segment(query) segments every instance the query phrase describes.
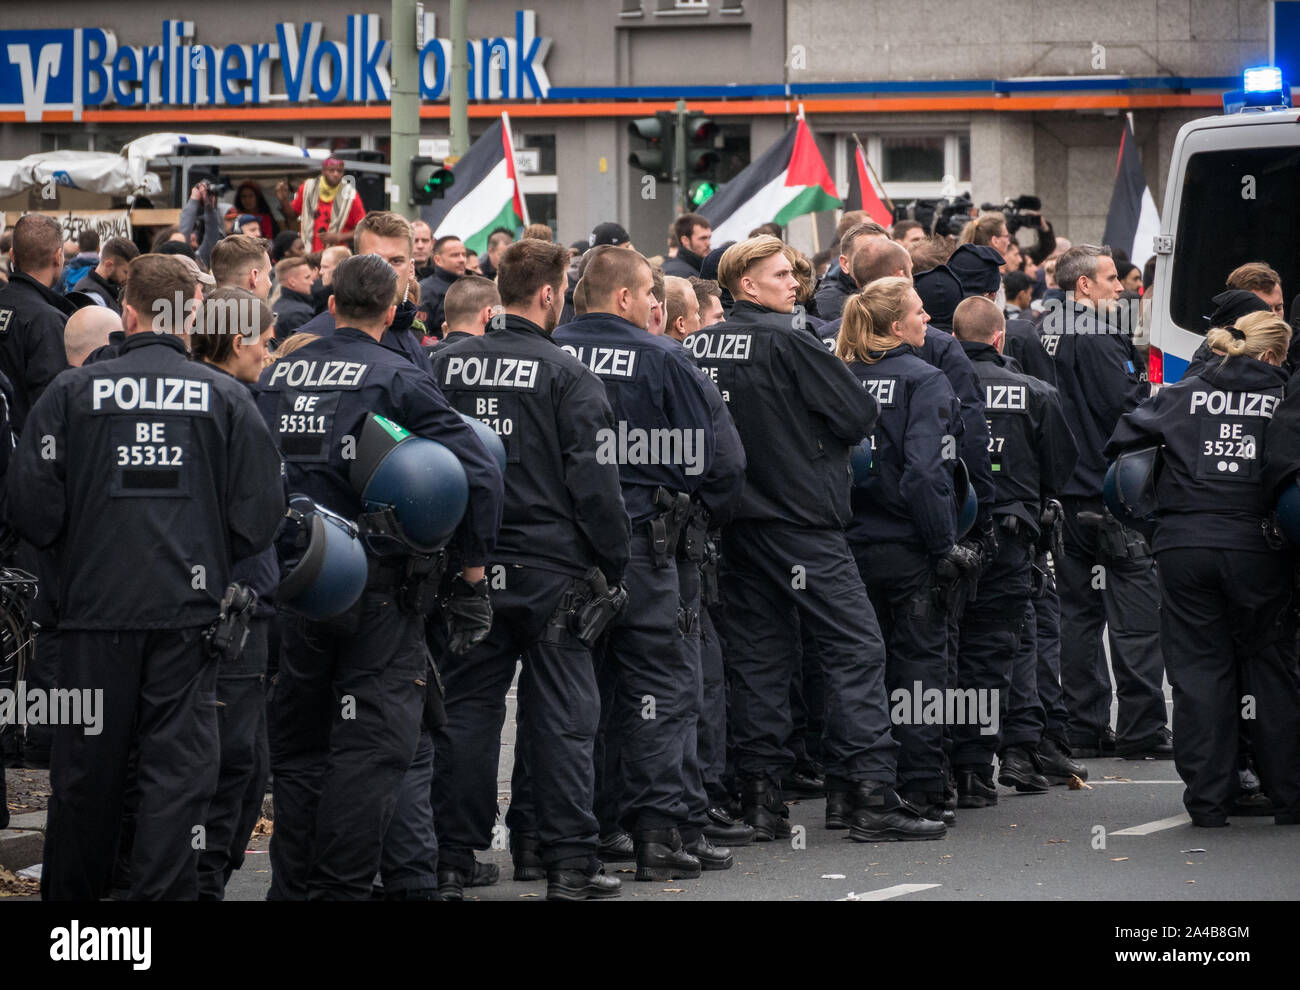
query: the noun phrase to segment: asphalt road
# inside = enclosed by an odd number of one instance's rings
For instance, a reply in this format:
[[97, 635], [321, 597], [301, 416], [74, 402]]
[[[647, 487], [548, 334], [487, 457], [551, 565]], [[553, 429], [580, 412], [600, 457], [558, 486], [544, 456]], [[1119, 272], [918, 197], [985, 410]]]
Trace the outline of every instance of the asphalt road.
[[[804, 828], [793, 839], [737, 848], [734, 868], [672, 883], [637, 883], [629, 864], [606, 868], [624, 881], [622, 900], [783, 900], [900, 899], [910, 901], [1137, 901], [1294, 900], [1300, 898], [1300, 826], [1276, 827], [1271, 818], [1235, 819], [1227, 829], [1196, 829], [1187, 821], [1181, 801], [1182, 787], [1171, 761], [1088, 760], [1090, 790], [1055, 787], [1044, 795], [1021, 795], [1000, 786], [996, 808], [958, 811], [958, 822], [943, 841], [861, 844], [823, 828], [824, 802], [819, 799], [790, 802], [790, 823]], [[501, 867], [502, 883], [466, 891], [468, 901], [544, 900], [545, 883], [513, 883], [509, 853], [500, 849], [479, 856]], [[242, 870], [233, 876], [226, 895], [229, 900], [263, 900], [270, 881], [266, 838], [257, 838]], [[508, 804], [514, 719], [512, 691], [498, 777], [501, 808]]]

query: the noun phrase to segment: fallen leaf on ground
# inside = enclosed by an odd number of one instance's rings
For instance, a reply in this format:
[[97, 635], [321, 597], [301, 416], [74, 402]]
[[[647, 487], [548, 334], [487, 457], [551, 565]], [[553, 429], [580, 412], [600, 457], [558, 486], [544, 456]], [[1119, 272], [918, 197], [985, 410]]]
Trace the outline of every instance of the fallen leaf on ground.
[[538, 893], [534, 892], [535, 893], [527, 893], [519, 895], [520, 898], [536, 898], [542, 896]]
[[271, 835], [273, 832], [273, 823], [269, 818], [260, 817], [253, 830], [253, 835], [260, 835], [258, 836]]
[[1071, 775], [1071, 779], [1068, 783], [1068, 789], [1072, 790], [1087, 789], [1092, 789], [1090, 785], [1086, 783], [1077, 775]]
[[1102, 779], [1108, 780], [1124, 782], [1132, 782], [1131, 778], [1120, 776], [1106, 776]]

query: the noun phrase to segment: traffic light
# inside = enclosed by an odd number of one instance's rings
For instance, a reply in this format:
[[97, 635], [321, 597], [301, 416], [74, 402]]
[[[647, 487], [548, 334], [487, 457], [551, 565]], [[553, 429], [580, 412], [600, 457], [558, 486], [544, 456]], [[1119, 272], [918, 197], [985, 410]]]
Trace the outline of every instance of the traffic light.
[[715, 140], [719, 132], [718, 124], [709, 117], [698, 115], [687, 115], [682, 123], [686, 148], [685, 174], [683, 178], [686, 206], [694, 210], [712, 197], [718, 187], [718, 173], [721, 157], [715, 149]]
[[659, 112], [653, 117], [633, 119], [628, 125], [629, 135], [646, 142], [645, 147], [632, 149], [628, 157], [629, 164], [663, 181], [671, 181], [673, 168], [674, 115], [670, 112]]
[[429, 157], [413, 157], [410, 162], [410, 205], [428, 204], [443, 197], [448, 189], [454, 184], [454, 174], [437, 160]]

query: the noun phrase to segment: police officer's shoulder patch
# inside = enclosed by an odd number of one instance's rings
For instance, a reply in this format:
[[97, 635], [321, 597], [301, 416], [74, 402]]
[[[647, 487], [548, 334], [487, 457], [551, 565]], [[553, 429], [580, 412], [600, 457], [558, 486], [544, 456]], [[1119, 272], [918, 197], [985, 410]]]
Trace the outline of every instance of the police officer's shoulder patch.
[[8, 333], [10, 323], [12, 319], [14, 310], [8, 308], [0, 309], [0, 337]]

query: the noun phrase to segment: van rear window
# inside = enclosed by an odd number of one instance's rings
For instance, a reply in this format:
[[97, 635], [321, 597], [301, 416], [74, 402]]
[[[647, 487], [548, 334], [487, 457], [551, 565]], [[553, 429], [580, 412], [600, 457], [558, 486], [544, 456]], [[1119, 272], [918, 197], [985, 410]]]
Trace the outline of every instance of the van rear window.
[[1273, 147], [1196, 153], [1188, 161], [1180, 202], [1170, 301], [1171, 317], [1182, 329], [1202, 334], [1207, 330], [1205, 318], [1214, 310], [1210, 298], [1224, 290], [1226, 277], [1240, 264], [1263, 260], [1280, 274], [1287, 305], [1300, 290], [1300, 255], [1295, 248], [1300, 231], [1300, 147]]

